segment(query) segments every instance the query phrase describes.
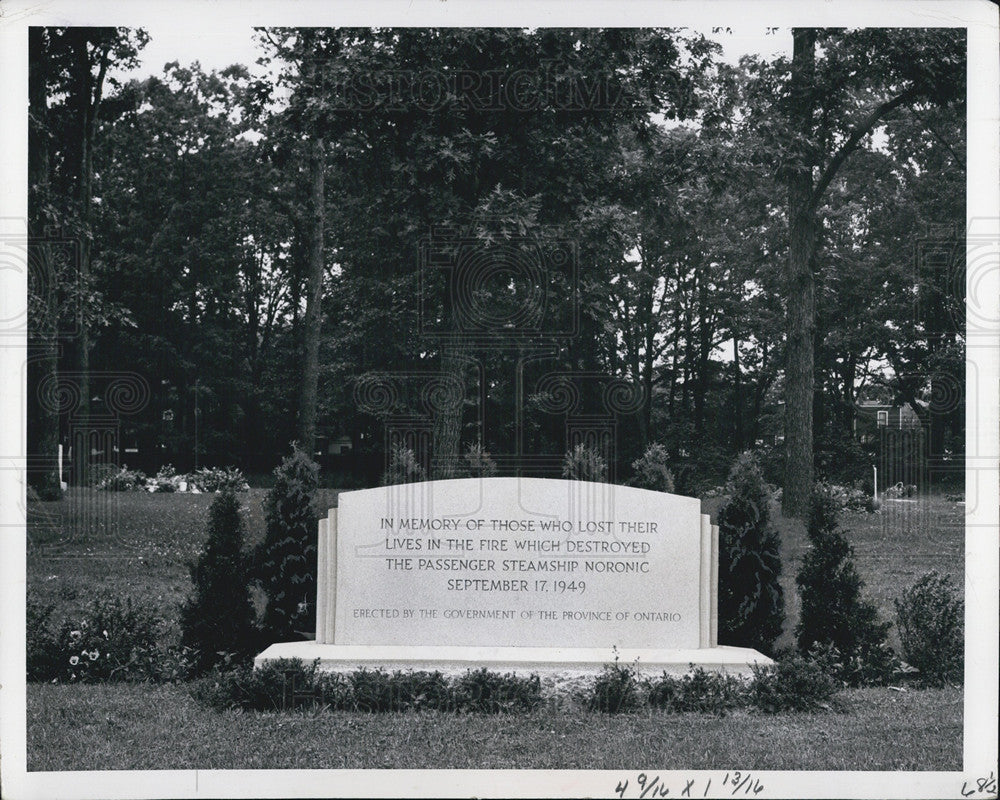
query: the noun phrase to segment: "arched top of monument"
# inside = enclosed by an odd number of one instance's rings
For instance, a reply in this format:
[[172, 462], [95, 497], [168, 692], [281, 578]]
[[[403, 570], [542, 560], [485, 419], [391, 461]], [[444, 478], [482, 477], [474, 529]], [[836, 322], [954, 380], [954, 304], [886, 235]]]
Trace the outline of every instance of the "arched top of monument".
[[604, 519], [616, 519], [624, 515], [662, 519], [672, 517], [691, 518], [701, 514], [701, 501], [697, 498], [608, 483], [529, 477], [490, 477], [445, 479], [393, 485], [339, 493], [338, 507], [369, 508], [371, 513], [455, 515], [461, 516], [503, 512], [542, 517]]

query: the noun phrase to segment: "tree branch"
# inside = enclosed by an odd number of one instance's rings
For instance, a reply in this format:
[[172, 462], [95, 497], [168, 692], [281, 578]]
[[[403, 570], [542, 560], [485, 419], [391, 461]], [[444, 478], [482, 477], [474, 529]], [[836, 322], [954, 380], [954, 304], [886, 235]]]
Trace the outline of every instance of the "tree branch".
[[99, 71], [95, 82], [94, 91], [94, 96], [92, 99], [92, 109], [89, 123], [91, 128], [90, 133], [91, 137], [96, 136], [96, 131], [98, 123], [98, 118], [103, 95], [103, 86], [109, 63], [110, 44], [105, 44], [100, 53], [99, 62]]
[[926, 130], [930, 132], [936, 140], [946, 148], [950, 152], [956, 163], [960, 168], [964, 170], [966, 166], [965, 159], [958, 155], [949, 142], [945, 140], [931, 124], [914, 108], [911, 110], [915, 117], [919, 120]]
[[859, 123], [827, 164], [813, 190], [806, 209], [811, 213], [817, 208], [826, 190], [839, 169], [850, 154], [855, 151], [863, 138], [883, 119], [900, 106], [915, 98], [918, 91], [912, 87], [896, 97], [879, 105], [864, 119]]

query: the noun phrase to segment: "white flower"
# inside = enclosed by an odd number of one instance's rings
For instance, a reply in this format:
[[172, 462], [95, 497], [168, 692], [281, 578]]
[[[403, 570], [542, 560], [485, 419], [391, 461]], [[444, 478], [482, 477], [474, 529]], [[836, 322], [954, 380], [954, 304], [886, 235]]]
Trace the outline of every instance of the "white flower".
[[108, 639], [109, 637], [108, 631], [107, 630], [103, 630], [102, 633], [105, 639]]
[[74, 630], [70, 632], [70, 635], [71, 639], [79, 639], [82, 635], [82, 634], [80, 630]]
[[79, 662], [79, 657], [75, 655], [69, 658], [69, 660], [70, 664], [74, 666], [78, 664]]
[[88, 656], [91, 661], [95, 661], [99, 656], [99, 651], [96, 650], [96, 649], [89, 652]]

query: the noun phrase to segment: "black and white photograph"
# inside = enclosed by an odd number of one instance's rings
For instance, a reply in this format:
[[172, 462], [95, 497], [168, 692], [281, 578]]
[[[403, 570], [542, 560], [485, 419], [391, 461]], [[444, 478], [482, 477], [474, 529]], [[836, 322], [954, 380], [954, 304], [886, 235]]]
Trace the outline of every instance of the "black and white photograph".
[[1000, 77], [996, 4], [946, 0], [855, 3], [606, 2], [426, 0], [346, 5], [313, 2], [17, 3], [0, 7], [0, 372], [0, 553], [0, 791], [9, 798], [401, 797], [996, 798], [1000, 477]]

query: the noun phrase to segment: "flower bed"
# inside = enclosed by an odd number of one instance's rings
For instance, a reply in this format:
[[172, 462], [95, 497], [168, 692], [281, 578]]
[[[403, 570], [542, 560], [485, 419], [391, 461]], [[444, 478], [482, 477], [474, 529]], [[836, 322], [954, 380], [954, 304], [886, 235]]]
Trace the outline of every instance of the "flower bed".
[[126, 464], [116, 471], [110, 472], [98, 482], [97, 489], [107, 491], [141, 491], [165, 493], [184, 492], [192, 493], [217, 492], [227, 489], [239, 492], [249, 491], [249, 486], [241, 470], [235, 467], [205, 467], [189, 474], [179, 474], [169, 463], [161, 468], [154, 477], [147, 477], [142, 471], [129, 469]]

